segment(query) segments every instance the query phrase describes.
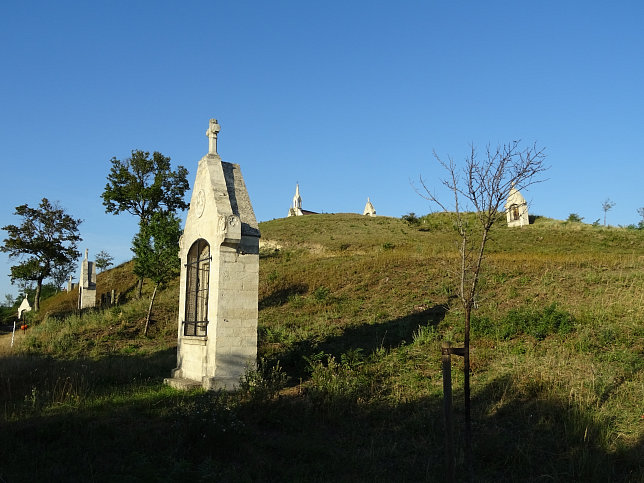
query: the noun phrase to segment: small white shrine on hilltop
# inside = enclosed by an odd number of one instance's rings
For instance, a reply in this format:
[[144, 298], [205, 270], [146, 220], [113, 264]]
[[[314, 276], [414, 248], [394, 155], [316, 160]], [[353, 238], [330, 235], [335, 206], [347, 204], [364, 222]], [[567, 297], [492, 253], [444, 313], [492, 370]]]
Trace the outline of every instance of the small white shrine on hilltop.
[[[288, 211], [287, 217], [320, 214], [317, 212], [302, 209], [302, 198], [300, 194], [299, 183], [296, 183], [296, 187], [294, 197], [293, 195], [292, 203]], [[373, 217], [376, 216], [376, 211], [374, 207], [369, 198], [367, 198], [367, 202], [363, 211], [363, 215], [369, 216]]]
[[29, 303], [26, 294], [21, 304], [18, 309], [18, 319], [21, 319], [24, 312], [28, 312], [32, 310], [32, 309]]
[[369, 198], [368, 197], [365, 207], [363, 211], [363, 215], [372, 217], [376, 216], [376, 211], [374, 207]]
[[179, 253], [181, 261], [178, 327], [177, 364], [166, 384], [183, 389], [200, 386], [206, 389], [234, 389], [247, 369], [255, 367], [257, 354], [259, 243], [260, 232], [239, 165], [222, 161], [217, 151], [217, 137], [220, 127], [216, 119], [211, 119], [206, 134], [209, 140], [209, 151], [199, 162]]
[[513, 186], [512, 187], [505, 205], [506, 217], [508, 226], [511, 227], [529, 225], [529, 218], [527, 202], [520, 192]]

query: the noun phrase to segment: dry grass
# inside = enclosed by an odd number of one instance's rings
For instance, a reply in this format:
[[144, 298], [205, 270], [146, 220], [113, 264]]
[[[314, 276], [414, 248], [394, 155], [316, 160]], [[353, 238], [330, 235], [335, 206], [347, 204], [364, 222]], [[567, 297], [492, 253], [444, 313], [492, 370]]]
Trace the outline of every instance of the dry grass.
[[[45, 320], [26, 339], [32, 355], [1, 361], [0, 380], [9, 381], [12, 396], [3, 400], [6, 420], [15, 421], [0, 443], [16, 448], [26, 443], [42, 455], [49, 449], [38, 440], [19, 438], [54, 411], [62, 420], [46, 423], [54, 434], [63, 425], [74, 427], [103, 451], [118, 440], [121, 452], [111, 451], [111, 466], [99, 466], [113, 476], [119, 463], [130, 478], [155, 479], [172, 475], [176, 478], [302, 481], [435, 481], [442, 477], [442, 448], [440, 344], [442, 340], [462, 341], [462, 316], [455, 301], [453, 270], [456, 258], [452, 226], [447, 214], [433, 214], [414, 225], [393, 218], [368, 218], [357, 215], [323, 215], [275, 220], [261, 224], [259, 342], [260, 370], [248, 379], [243, 391], [233, 395], [180, 394], [161, 388], [160, 381], [173, 365], [178, 283], [161, 292], [155, 332], [147, 339], [139, 335], [148, 297], [102, 312]], [[472, 375], [476, 468], [479, 481], [639, 481], [642, 477], [644, 433], [644, 231], [595, 227], [537, 217], [535, 224], [519, 229], [496, 228], [486, 257], [476, 320], [480, 329], [473, 338]], [[560, 329], [546, 324], [538, 337], [521, 324], [528, 320], [539, 325], [550, 313], [572, 325]], [[123, 273], [106, 272], [98, 283], [132, 288], [136, 281]], [[462, 390], [462, 374], [454, 360], [454, 386], [458, 429]], [[86, 467], [57, 454], [79, 478], [89, 476]], [[96, 419], [100, 432], [78, 427], [72, 418]], [[63, 298], [51, 301], [50, 314], [65, 310]], [[128, 437], [115, 435], [110, 429], [114, 424], [129, 428]], [[141, 441], [156, 448], [154, 455], [140, 452]], [[166, 438], [170, 427], [174, 443]]]

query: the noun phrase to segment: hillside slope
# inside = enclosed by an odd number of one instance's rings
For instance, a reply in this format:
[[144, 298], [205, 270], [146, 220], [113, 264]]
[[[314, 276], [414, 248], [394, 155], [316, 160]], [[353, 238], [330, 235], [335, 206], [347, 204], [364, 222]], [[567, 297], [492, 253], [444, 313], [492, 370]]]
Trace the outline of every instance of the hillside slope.
[[[429, 215], [414, 226], [398, 219], [338, 214], [287, 218], [261, 223], [259, 314], [259, 370], [248, 375], [239, 394], [181, 394], [160, 385], [173, 366], [178, 282], [163, 290], [151, 338], [140, 335], [148, 297], [130, 300], [119, 307], [64, 319], [49, 317], [21, 340], [27, 354], [0, 359], [0, 395], [6, 426], [0, 445], [51, 454], [49, 442], [29, 435], [43, 430], [56, 435], [62, 426], [76, 430], [92, 443], [88, 453], [95, 461], [76, 461], [67, 454], [81, 448], [59, 435], [56, 444], [65, 448], [42, 462], [42, 475], [64, 469], [80, 480], [97, 471], [134, 478], [220, 478], [237, 481], [434, 481], [443, 478], [441, 341], [462, 342], [462, 316], [456, 302], [453, 276], [457, 261], [451, 220], [444, 214]], [[520, 229], [495, 228], [487, 253], [473, 330], [472, 376], [475, 466], [479, 481], [534, 481], [538, 480], [637, 481], [642, 477], [644, 430], [644, 231], [604, 228], [538, 218], [534, 224]], [[453, 363], [457, 442], [461, 444], [462, 378], [457, 359]], [[13, 467], [0, 470], [0, 477], [8, 481], [34, 475], [20, 472], [16, 458]], [[98, 456], [99, 447], [110, 455], [109, 464]], [[55, 314], [55, 300], [42, 310]], [[114, 431], [127, 426], [127, 436]]]

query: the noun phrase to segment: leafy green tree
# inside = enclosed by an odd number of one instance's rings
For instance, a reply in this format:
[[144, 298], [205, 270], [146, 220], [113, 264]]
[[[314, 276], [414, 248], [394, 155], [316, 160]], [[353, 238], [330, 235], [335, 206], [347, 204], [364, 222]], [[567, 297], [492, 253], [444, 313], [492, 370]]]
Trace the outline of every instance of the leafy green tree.
[[103, 271], [113, 264], [114, 257], [107, 252], [102, 250], [96, 254], [95, 261], [96, 266], [101, 272]]
[[141, 224], [139, 233], [133, 238], [134, 266], [134, 273], [141, 278], [150, 278], [155, 284], [146, 319], [144, 335], [147, 335], [153, 305], [158, 288], [179, 274], [180, 266], [180, 260], [178, 256], [179, 246], [179, 239], [182, 233], [180, 226], [180, 221], [173, 213], [162, 212], [153, 214], [147, 224]]
[[77, 270], [77, 263], [74, 261], [70, 261], [69, 263], [61, 264], [56, 266], [52, 271], [51, 279], [52, 279], [58, 291], [68, 280], [69, 275], [73, 273]]
[[[43, 283], [40, 295], [40, 301], [45, 300], [55, 295], [60, 292], [60, 287], [54, 283], [48, 282], [50, 283]], [[24, 295], [30, 300], [35, 298], [36, 288], [32, 288], [25, 290]]]
[[[114, 157], [110, 160], [112, 165], [107, 178], [108, 182], [101, 196], [107, 213], [119, 214], [126, 211], [135, 216], [139, 217], [139, 226], [146, 225], [155, 213], [166, 212], [176, 213], [177, 211], [186, 209], [189, 205], [184, 200], [185, 193], [190, 188], [187, 179], [187, 169], [182, 166], [178, 166], [175, 172], [171, 170], [170, 158], [156, 151], [150, 156], [149, 152], [138, 150], [132, 150], [130, 158], [121, 161]], [[138, 296], [141, 296], [143, 278], [139, 278]]]
[[18, 299], [14, 299], [13, 295], [9, 294], [5, 294], [5, 301], [0, 307], [0, 323], [5, 324], [9, 324], [14, 321], [15, 321], [18, 304]]
[[171, 171], [170, 158], [155, 151], [150, 158], [150, 153], [139, 150], [133, 150], [130, 158], [120, 161], [114, 157], [110, 160], [112, 165], [107, 178], [108, 182], [102, 195], [103, 203], [107, 213], [119, 214], [126, 211], [135, 216], [139, 217], [140, 223], [147, 223], [155, 212], [165, 211], [174, 212], [185, 209], [189, 206], [184, 200], [184, 196], [189, 187], [187, 179], [187, 169], [182, 166], [178, 166], [176, 171]]
[[637, 209], [637, 213], [640, 215], [641, 219], [638, 224], [638, 228], [640, 229], [644, 229], [644, 207], [641, 207]]
[[12, 282], [19, 281], [27, 282], [32, 281], [36, 283], [34, 306], [35, 311], [39, 310], [41, 293], [43, 281], [53, 275], [56, 267], [71, 263], [80, 256], [77, 245], [82, 239], [79, 234], [78, 227], [83, 220], [71, 218], [57, 203], [51, 204], [47, 198], [43, 198], [37, 208], [31, 208], [26, 204], [16, 207], [14, 214], [23, 218], [20, 225], [8, 225], [1, 228], [9, 233], [0, 249], [0, 251], [8, 253], [10, 258], [22, 260], [16, 265], [12, 266], [10, 275]]
[[416, 215], [414, 212], [409, 212], [411, 213], [406, 214], [401, 217], [401, 219], [411, 225], [416, 225], [420, 224], [420, 220]]
[[1, 305], [4, 307], [9, 307], [9, 308], [13, 307], [15, 301], [13, 295], [9, 294], [5, 294], [5, 300], [3, 304]]

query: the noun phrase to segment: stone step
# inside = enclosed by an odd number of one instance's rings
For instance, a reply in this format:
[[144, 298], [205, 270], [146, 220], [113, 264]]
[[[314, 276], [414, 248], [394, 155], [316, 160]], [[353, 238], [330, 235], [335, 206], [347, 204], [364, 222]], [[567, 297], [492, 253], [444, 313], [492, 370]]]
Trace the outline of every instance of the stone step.
[[190, 390], [200, 388], [202, 387], [202, 383], [198, 381], [182, 378], [164, 378], [164, 384], [168, 385], [176, 389], [183, 390]]

